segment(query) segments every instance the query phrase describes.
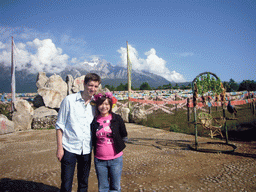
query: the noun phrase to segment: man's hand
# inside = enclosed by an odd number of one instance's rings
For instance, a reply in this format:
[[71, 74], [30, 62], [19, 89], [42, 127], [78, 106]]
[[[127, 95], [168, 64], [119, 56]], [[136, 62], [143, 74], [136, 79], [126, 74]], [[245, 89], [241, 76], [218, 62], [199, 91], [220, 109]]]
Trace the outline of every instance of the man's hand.
[[61, 161], [64, 155], [64, 150], [62, 147], [61, 149], [57, 149], [56, 155], [59, 161]]
[[64, 155], [64, 150], [62, 144], [62, 137], [63, 133], [61, 129], [57, 129], [56, 131], [57, 143], [57, 150], [56, 155], [59, 161], [61, 161]]

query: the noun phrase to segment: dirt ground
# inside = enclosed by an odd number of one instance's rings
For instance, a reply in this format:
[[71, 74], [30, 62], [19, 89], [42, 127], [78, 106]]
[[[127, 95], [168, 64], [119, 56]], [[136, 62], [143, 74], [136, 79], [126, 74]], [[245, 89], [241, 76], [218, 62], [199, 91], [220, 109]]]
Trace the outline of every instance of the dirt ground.
[[[124, 152], [124, 163], [122, 179], [122, 191], [218, 191], [256, 191], [256, 142], [229, 142], [236, 145], [237, 149], [232, 154], [198, 152], [190, 149], [189, 146], [194, 144], [195, 136], [170, 132], [162, 130], [150, 128], [133, 124], [126, 124], [129, 136], [129, 142]], [[0, 136], [0, 192], [7, 192], [19, 191], [30, 192], [54, 192], [59, 190], [60, 184], [60, 164], [55, 156], [56, 150], [56, 145], [55, 130], [29, 130], [31, 131], [19, 132]], [[89, 182], [89, 192], [97, 191], [97, 181], [93, 162]], [[220, 142], [214, 139], [198, 137], [199, 142]], [[73, 187], [73, 191], [77, 191], [77, 181], [75, 176]], [[216, 148], [223, 147], [216, 144]], [[209, 147], [206, 144], [205, 148]]]

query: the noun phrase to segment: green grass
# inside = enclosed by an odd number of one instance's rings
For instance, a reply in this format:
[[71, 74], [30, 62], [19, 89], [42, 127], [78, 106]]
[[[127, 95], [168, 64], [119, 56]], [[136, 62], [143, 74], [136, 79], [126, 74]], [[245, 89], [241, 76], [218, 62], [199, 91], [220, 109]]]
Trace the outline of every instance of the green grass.
[[51, 130], [56, 128], [52, 125], [51, 126], [47, 128], [43, 128], [33, 129], [34, 130]]
[[2, 114], [6, 116], [9, 120], [12, 120], [11, 103], [6, 103], [8, 104], [2, 103], [0, 105], [0, 114]]
[[[174, 110], [174, 114], [168, 114], [159, 109], [159, 110], [153, 112], [152, 114], [148, 115], [147, 120], [142, 121], [141, 124], [145, 126], [176, 132], [194, 135], [195, 131], [194, 124], [194, 113], [190, 113], [190, 121], [188, 121], [187, 110], [182, 109]], [[238, 113], [236, 118], [238, 120], [228, 120], [227, 122], [228, 134], [229, 140], [254, 141], [256, 140], [255, 134], [256, 136], [256, 114], [253, 115], [252, 110], [248, 104], [244, 105], [237, 106]], [[211, 115], [215, 118], [216, 117], [223, 117], [223, 112], [221, 107], [213, 107], [211, 111]], [[205, 130], [203, 131], [202, 125], [198, 125], [198, 136], [209, 137], [209, 133]], [[231, 118], [233, 117], [229, 112], [225, 110], [226, 117]], [[208, 111], [203, 111], [204, 112], [208, 112], [210, 108], [204, 108]], [[197, 110], [198, 115], [202, 110]], [[224, 136], [225, 136], [224, 128], [222, 131]], [[222, 138], [218, 136], [214, 138]], [[193, 111], [192, 107], [190, 110]]]

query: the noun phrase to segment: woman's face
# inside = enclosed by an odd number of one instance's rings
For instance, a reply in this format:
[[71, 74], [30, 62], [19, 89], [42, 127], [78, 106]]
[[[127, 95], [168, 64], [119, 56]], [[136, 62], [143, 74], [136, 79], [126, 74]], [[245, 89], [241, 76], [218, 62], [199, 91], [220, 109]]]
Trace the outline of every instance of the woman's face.
[[108, 116], [110, 111], [110, 105], [108, 99], [106, 99], [102, 104], [98, 106], [98, 109], [100, 113], [100, 115], [104, 117], [104, 116]]

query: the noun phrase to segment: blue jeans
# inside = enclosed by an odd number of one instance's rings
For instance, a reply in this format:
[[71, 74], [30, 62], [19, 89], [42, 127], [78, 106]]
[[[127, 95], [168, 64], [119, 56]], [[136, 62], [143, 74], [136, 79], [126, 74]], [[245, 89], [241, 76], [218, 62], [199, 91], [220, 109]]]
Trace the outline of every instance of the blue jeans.
[[121, 157], [111, 160], [102, 160], [95, 158], [94, 157], [94, 162], [98, 180], [98, 184], [99, 192], [109, 192], [107, 191], [114, 192], [120, 192], [121, 190], [121, 178], [123, 163], [123, 158], [121, 155]]
[[79, 155], [73, 153], [67, 152], [69, 151], [64, 150], [64, 155], [61, 161], [61, 180], [62, 180], [60, 192], [71, 192], [74, 174], [76, 163], [77, 161], [77, 170], [78, 188], [77, 192], [87, 192], [88, 188], [88, 180], [90, 171], [91, 163], [91, 154]]

